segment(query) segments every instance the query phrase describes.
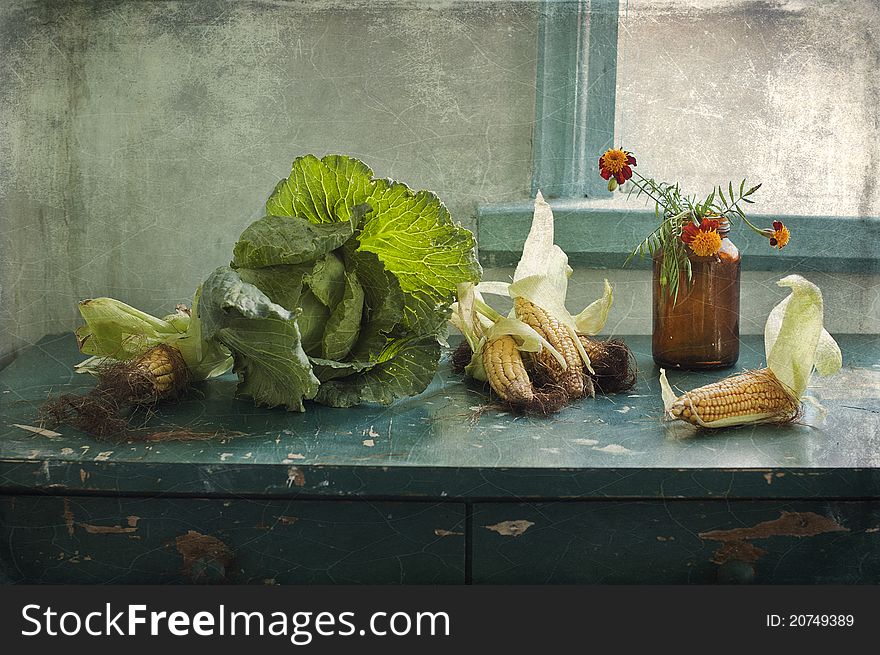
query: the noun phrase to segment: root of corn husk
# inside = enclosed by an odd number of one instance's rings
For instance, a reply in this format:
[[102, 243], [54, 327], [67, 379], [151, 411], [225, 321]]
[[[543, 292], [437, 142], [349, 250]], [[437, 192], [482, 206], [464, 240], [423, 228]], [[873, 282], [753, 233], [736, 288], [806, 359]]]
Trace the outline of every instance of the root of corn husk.
[[[100, 438], [126, 440], [133, 438], [138, 434], [130, 429], [131, 416], [138, 410], [150, 408], [162, 400], [174, 399], [182, 394], [188, 384], [187, 367], [179, 351], [171, 346], [161, 344], [150, 349], [140, 357], [127, 361], [110, 363], [98, 372], [98, 385], [85, 395], [65, 394], [47, 402], [41, 410], [42, 419], [51, 425], [66, 424]], [[157, 361], [162, 368], [156, 368]]]
[[[581, 367], [582, 391], [578, 398], [594, 396], [596, 391], [603, 394], [618, 393], [632, 388], [636, 381], [637, 368], [633, 354], [623, 341], [617, 340], [605, 341], [579, 336], [589, 356], [596, 375], [590, 375], [585, 367]], [[562, 409], [575, 399], [564, 385], [559, 382], [558, 371], [548, 369], [543, 360], [528, 353], [522, 353], [531, 379], [531, 389], [506, 389], [501, 393], [493, 388], [502, 406], [507, 410], [517, 414], [532, 414], [547, 416]], [[463, 374], [473, 355], [468, 341], [462, 341], [451, 355], [452, 371]]]
[[467, 365], [469, 364], [473, 356], [473, 352], [468, 341], [463, 340], [452, 354], [451, 359], [453, 373], [463, 374]]
[[592, 377], [597, 392], [604, 394], [613, 394], [629, 390], [634, 386], [637, 379], [637, 367], [634, 355], [627, 345], [619, 339], [599, 340], [583, 335], [579, 335], [580, 340], [591, 361], [591, 365], [595, 373]]

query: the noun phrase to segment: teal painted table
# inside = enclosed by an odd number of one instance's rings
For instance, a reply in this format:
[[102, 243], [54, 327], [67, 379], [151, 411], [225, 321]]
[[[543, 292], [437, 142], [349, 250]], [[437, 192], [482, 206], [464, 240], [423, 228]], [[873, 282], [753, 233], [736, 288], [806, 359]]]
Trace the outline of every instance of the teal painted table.
[[[631, 393], [582, 401], [550, 419], [513, 416], [494, 407], [484, 389], [452, 374], [446, 361], [426, 393], [391, 406], [336, 410], [310, 404], [305, 414], [261, 409], [233, 398], [234, 377], [207, 382], [182, 404], [160, 407], [142, 431], [143, 442], [107, 443], [62, 426], [53, 435], [34, 432], [36, 410], [47, 395], [87, 389], [93, 381], [70, 370], [79, 357], [71, 336], [47, 337], [0, 371], [0, 575], [13, 582], [449, 583], [580, 582], [702, 583], [719, 581], [880, 583], [880, 343], [874, 335], [838, 335], [846, 365], [836, 377], [817, 381], [813, 394], [829, 412], [825, 421], [808, 405], [802, 423], [704, 432], [683, 424], [662, 423], [657, 375], [646, 336], [626, 338], [640, 361], [639, 383]], [[686, 389], [730, 374], [672, 372], [670, 382]], [[746, 337], [739, 367], [761, 367], [761, 339]], [[178, 430], [206, 437], [195, 441], [157, 441]]]

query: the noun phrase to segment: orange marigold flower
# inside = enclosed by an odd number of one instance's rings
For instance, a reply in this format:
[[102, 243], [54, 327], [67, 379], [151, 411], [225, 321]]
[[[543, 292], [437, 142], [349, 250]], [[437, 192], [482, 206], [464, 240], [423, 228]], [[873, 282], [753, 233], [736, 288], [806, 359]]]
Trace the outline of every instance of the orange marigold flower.
[[716, 254], [720, 250], [722, 241], [721, 237], [718, 233], [719, 221], [712, 219], [704, 218], [699, 226], [689, 221], [682, 229], [681, 240], [690, 246], [691, 250], [698, 256], [711, 256]]
[[600, 173], [603, 179], [608, 180], [613, 176], [617, 183], [621, 185], [631, 178], [633, 174], [631, 166], [636, 166], [636, 158], [630, 153], [621, 149], [608, 149], [599, 159], [599, 163]]
[[762, 231], [762, 234], [768, 237], [771, 246], [781, 250], [783, 248], [788, 244], [791, 235], [789, 229], [780, 221], [774, 221], [772, 224], [773, 228]]

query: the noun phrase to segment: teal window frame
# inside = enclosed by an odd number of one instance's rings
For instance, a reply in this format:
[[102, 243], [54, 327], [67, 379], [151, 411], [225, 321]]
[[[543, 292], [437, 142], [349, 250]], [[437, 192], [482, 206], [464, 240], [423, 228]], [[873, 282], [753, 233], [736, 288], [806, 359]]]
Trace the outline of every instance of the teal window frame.
[[[625, 209], [598, 208], [591, 200], [611, 196], [598, 171], [598, 154], [614, 144], [618, 24], [621, 0], [542, 0], [539, 12], [536, 113], [533, 141], [531, 197], [540, 189], [555, 211], [557, 242], [569, 255], [571, 264], [591, 268], [622, 268], [632, 248], [646, 236], [655, 219], [653, 211], [634, 201]], [[763, 226], [779, 219], [796, 229], [796, 238], [782, 251], [769, 251], [766, 240], [742, 226], [734, 226], [733, 239], [744, 254], [743, 269], [750, 270], [783, 271], [790, 270], [880, 274], [880, 259], [877, 254], [880, 237], [880, 216], [755, 215], [753, 221]], [[477, 205], [478, 241], [481, 261], [487, 266], [507, 266], [517, 263], [530, 224], [533, 206], [530, 198], [514, 203]], [[859, 239], [834, 239], [828, 222], [833, 221], [833, 234], [859, 234]], [[648, 268], [651, 262], [634, 257], [628, 267]]]

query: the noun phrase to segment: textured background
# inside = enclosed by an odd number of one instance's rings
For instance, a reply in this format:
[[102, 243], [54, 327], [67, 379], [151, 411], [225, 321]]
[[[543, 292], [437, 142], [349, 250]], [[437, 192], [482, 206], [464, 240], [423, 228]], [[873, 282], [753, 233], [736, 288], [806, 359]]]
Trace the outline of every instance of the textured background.
[[[77, 324], [76, 300], [108, 294], [160, 315], [189, 298], [203, 276], [228, 260], [234, 240], [299, 153], [344, 152], [365, 160], [377, 173], [437, 192], [460, 222], [473, 226], [477, 203], [520, 200], [528, 196], [534, 114], [538, 8], [531, 2], [215, 2], [103, 2], [69, 3], [4, 0], [0, 16], [0, 355]], [[699, 192], [715, 178], [762, 178], [761, 212], [880, 216], [880, 192], [875, 181], [878, 162], [878, 8], [874, 2], [629, 0], [621, 5], [617, 140], [640, 152], [640, 163], [658, 177], [676, 177]], [[812, 275], [825, 291], [832, 331], [880, 331], [877, 275]], [[610, 325], [616, 332], [650, 332], [647, 271], [577, 271], [571, 305], [595, 297], [606, 274], [619, 285]], [[770, 283], [779, 275], [752, 273], [745, 276], [743, 331], [759, 332], [768, 307], [780, 296]], [[829, 240], [859, 238], [837, 233], [829, 225]]]

